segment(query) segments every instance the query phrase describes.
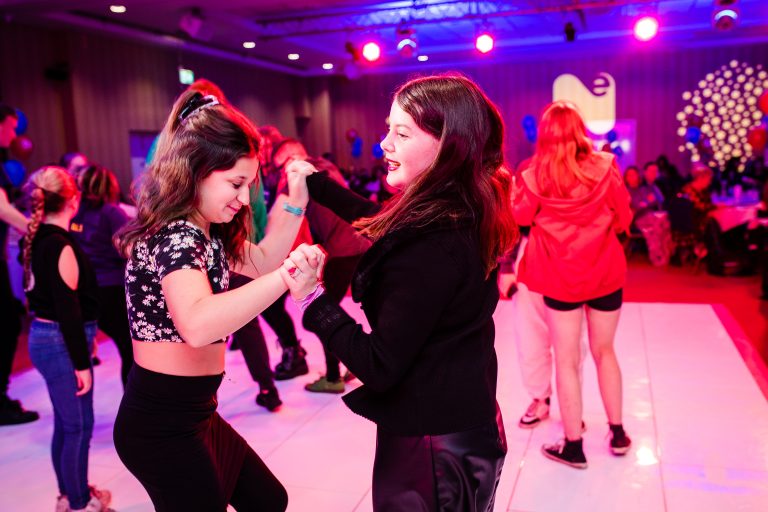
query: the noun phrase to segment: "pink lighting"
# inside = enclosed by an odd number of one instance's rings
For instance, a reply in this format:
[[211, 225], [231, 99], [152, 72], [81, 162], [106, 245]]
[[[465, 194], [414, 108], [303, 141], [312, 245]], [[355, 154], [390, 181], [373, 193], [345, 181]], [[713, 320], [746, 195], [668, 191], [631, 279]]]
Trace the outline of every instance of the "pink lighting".
[[475, 45], [478, 51], [484, 54], [486, 54], [492, 50], [494, 46], [494, 40], [492, 36], [486, 33], [484, 33], [477, 37]]
[[381, 50], [378, 44], [374, 42], [368, 42], [363, 46], [362, 53], [364, 58], [369, 62], [373, 62], [379, 59], [381, 55]]
[[637, 39], [644, 42], [652, 39], [657, 35], [659, 24], [657, 19], [651, 16], [647, 16], [639, 19], [634, 26], [634, 34]]

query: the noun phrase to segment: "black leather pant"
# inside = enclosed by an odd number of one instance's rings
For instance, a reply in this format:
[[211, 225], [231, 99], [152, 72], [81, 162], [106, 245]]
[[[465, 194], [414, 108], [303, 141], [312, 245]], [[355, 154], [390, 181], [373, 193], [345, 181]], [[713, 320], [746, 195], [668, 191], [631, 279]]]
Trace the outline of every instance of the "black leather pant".
[[397, 436], [379, 428], [377, 432], [377, 443], [373, 474], [373, 510], [379, 512], [493, 512], [495, 496], [507, 450], [506, 439], [500, 414], [497, 410], [497, 420], [490, 424], [467, 431], [442, 435], [409, 437]]

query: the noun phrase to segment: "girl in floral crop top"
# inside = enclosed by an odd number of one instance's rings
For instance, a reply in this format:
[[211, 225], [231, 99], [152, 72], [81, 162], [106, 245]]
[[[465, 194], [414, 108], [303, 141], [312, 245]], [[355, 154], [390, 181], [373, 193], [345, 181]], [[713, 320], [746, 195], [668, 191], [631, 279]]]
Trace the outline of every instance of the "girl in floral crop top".
[[[305, 162], [295, 161], [287, 170], [290, 191], [288, 200], [270, 215], [267, 235], [258, 246], [247, 241], [249, 189], [257, 181], [259, 138], [253, 125], [219, 94], [203, 94], [193, 86], [178, 98], [161, 134], [154, 159], [137, 196], [138, 216], [115, 237], [118, 247], [129, 259], [126, 270], [126, 294], [135, 361], [115, 423], [115, 446], [123, 462], [147, 490], [156, 510], [205, 510], [225, 512], [229, 503], [239, 510], [284, 511], [287, 501], [286, 491], [248, 445], [216, 412], [216, 392], [224, 371], [224, 344], [218, 342], [259, 314], [286, 291], [290, 282], [292, 298], [306, 302], [323, 292], [318, 281], [325, 258], [319, 247], [303, 245], [288, 255], [297, 234], [308, 199], [306, 177], [314, 168]], [[255, 280], [228, 292], [230, 269]]]

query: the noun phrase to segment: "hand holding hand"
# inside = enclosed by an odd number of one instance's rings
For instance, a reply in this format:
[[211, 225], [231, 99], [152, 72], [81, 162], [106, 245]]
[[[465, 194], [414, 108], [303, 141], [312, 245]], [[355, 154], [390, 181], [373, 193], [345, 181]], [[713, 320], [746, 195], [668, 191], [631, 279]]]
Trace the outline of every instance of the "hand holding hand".
[[298, 301], [303, 299], [313, 292], [316, 288], [321, 279], [326, 256], [323, 250], [317, 245], [312, 245], [302, 244], [292, 251], [279, 270], [280, 274], [289, 290], [293, 299]]

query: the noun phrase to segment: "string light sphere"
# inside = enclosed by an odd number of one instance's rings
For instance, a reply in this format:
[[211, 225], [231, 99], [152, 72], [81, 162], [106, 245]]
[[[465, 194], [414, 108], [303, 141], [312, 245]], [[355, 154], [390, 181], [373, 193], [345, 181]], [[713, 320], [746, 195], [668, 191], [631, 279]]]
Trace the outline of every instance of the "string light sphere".
[[680, 112], [676, 113], [676, 119], [679, 124], [676, 134], [684, 140], [678, 148], [679, 152], [690, 152], [691, 161], [708, 161], [723, 168], [729, 159], [738, 158], [738, 169], [743, 170], [747, 161], [753, 156], [753, 149], [747, 140], [750, 130], [759, 126], [763, 120], [763, 114], [758, 107], [758, 99], [764, 90], [768, 90], [768, 72], [760, 65], [753, 66], [747, 63], [733, 60], [707, 75], [697, 83], [697, 89], [683, 92], [682, 97], [684, 104]]

